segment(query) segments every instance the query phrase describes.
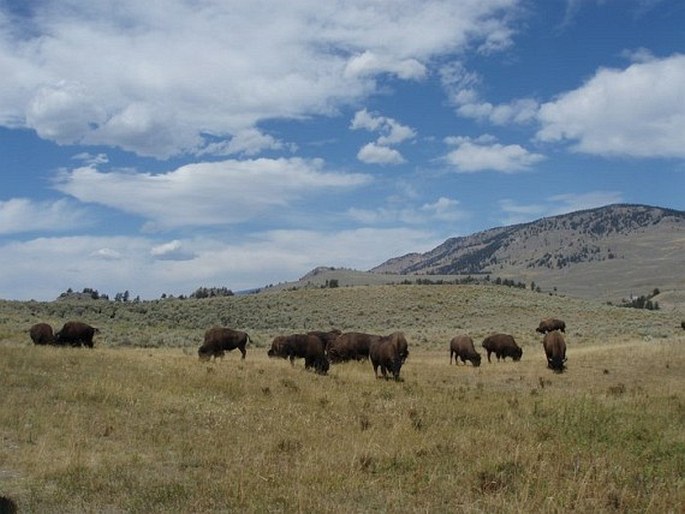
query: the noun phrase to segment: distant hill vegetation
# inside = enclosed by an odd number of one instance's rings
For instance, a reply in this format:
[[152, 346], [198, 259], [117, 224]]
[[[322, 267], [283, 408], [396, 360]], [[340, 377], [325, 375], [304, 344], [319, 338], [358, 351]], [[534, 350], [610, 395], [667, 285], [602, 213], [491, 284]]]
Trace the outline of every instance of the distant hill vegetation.
[[665, 300], [657, 297], [663, 307], [682, 304], [685, 288], [685, 211], [640, 205], [617, 204], [599, 208], [574, 212], [517, 225], [495, 228], [467, 236], [451, 238], [426, 253], [412, 253], [391, 259], [365, 273], [319, 267], [292, 285], [296, 286], [335, 279], [340, 286], [350, 285], [398, 282], [419, 276], [427, 279], [444, 280], [457, 277], [488, 277], [530, 284], [542, 291], [627, 304], [634, 299], [658, 289]]

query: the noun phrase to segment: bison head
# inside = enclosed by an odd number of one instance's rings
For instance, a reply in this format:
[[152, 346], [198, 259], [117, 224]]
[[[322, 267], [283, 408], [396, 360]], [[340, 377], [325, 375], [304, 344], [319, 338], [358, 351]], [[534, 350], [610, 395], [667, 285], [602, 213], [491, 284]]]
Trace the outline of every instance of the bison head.
[[514, 361], [518, 361], [521, 359], [523, 351], [522, 348], [519, 347], [514, 350], [514, 353], [512, 357]]

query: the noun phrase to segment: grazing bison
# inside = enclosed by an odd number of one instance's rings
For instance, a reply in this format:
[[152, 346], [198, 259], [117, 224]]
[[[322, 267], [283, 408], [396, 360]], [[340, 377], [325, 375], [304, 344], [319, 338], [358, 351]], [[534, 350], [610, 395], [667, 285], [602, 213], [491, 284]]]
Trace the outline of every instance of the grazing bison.
[[491, 362], [491, 353], [495, 353], [498, 361], [501, 359], [504, 360], [508, 357], [512, 357], [513, 361], [520, 361], [523, 351], [516, 343], [512, 335], [498, 333], [489, 336], [484, 339], [482, 343], [483, 348], [487, 351], [488, 362]]
[[283, 335], [275, 337], [270, 348], [267, 353], [269, 357], [278, 357], [290, 360], [292, 366], [296, 358], [305, 358], [305, 369], [313, 368], [318, 374], [326, 374], [330, 366], [325, 351], [325, 344], [320, 337], [311, 332], [306, 334], [301, 334]]
[[62, 329], [55, 334], [54, 338], [57, 345], [86, 346], [93, 349], [93, 339], [94, 335], [99, 333], [99, 329], [82, 322], [76, 321], [68, 321], [63, 325]]
[[241, 359], [245, 359], [246, 353], [246, 344], [251, 341], [249, 335], [245, 332], [223, 327], [212, 327], [205, 332], [203, 344], [198, 348], [198, 355], [201, 360], [209, 360], [212, 356], [215, 358], [223, 358], [226, 351], [231, 351], [238, 348], [242, 355]]
[[369, 354], [376, 378], [380, 378], [378, 374], [378, 367], [381, 369], [382, 378], [387, 378], [387, 371], [391, 372], [395, 380], [400, 380], [400, 370], [402, 365], [408, 354], [406, 346], [406, 340], [402, 332], [396, 332], [388, 336], [382, 336], [370, 343]]
[[539, 325], [536, 331], [542, 334], [556, 330], [560, 330], [561, 332], [565, 332], [565, 322], [561, 320], [553, 318], [547, 318], [540, 321]]
[[548, 367], [556, 372], [560, 373], [564, 371], [566, 359], [566, 344], [563, 336], [557, 331], [553, 331], [546, 334], [543, 339], [543, 345], [547, 359]]
[[481, 355], [475, 350], [472, 338], [467, 335], [460, 335], [454, 337], [450, 342], [450, 363], [451, 365], [453, 356], [455, 364], [458, 364], [459, 357], [465, 365], [467, 359], [475, 368], [481, 365]]
[[30, 328], [29, 333], [30, 337], [34, 344], [39, 345], [46, 345], [55, 343], [55, 338], [52, 327], [46, 323], [37, 323]]
[[328, 356], [333, 363], [338, 362], [343, 362], [351, 360], [363, 360], [368, 358], [370, 345], [382, 336], [364, 333], [354, 332], [348, 332], [340, 335], [328, 346]]

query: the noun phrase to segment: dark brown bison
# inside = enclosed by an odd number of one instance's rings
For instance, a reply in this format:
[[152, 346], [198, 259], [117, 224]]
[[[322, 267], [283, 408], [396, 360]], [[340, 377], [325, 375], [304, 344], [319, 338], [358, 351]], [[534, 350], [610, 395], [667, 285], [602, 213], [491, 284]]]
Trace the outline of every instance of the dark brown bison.
[[465, 364], [468, 359], [475, 368], [481, 365], [481, 355], [475, 350], [472, 338], [467, 335], [460, 335], [454, 337], [450, 342], [450, 363], [451, 365], [453, 356], [455, 364], [458, 364], [459, 357], [464, 364]]
[[488, 362], [491, 362], [491, 353], [495, 353], [497, 360], [504, 360], [508, 357], [510, 357], [515, 361], [520, 361], [523, 351], [516, 343], [512, 335], [498, 333], [489, 336], [484, 339], [482, 343], [483, 348], [487, 351]]
[[52, 327], [46, 323], [37, 323], [30, 328], [29, 333], [30, 337], [34, 344], [39, 345], [46, 345], [55, 343], [55, 338]]
[[375, 335], [357, 332], [347, 332], [338, 336], [328, 347], [328, 356], [332, 363], [343, 362], [351, 360], [364, 360], [368, 358], [370, 345], [382, 337], [379, 335]]
[[553, 331], [546, 334], [543, 339], [543, 345], [547, 359], [548, 367], [556, 372], [560, 373], [564, 371], [566, 359], [566, 344], [564, 338], [560, 332], [556, 331]]
[[57, 345], [86, 346], [93, 349], [93, 339], [94, 335], [99, 333], [99, 329], [79, 321], [68, 321], [63, 325], [62, 329], [55, 334], [54, 338]]
[[542, 334], [556, 330], [560, 330], [561, 332], [565, 332], [565, 322], [561, 320], [553, 318], [547, 318], [540, 321], [539, 325], [536, 331]]
[[378, 367], [381, 369], [382, 378], [388, 378], [387, 373], [390, 372], [395, 380], [400, 380], [400, 370], [404, 361], [408, 354], [406, 340], [402, 332], [396, 332], [388, 336], [382, 336], [370, 343], [369, 354], [376, 378], [380, 378], [378, 374]]
[[198, 348], [198, 355], [201, 360], [208, 360], [212, 358], [223, 358], [226, 351], [231, 351], [237, 348], [242, 354], [241, 359], [245, 359], [246, 353], [246, 346], [251, 340], [248, 334], [245, 332], [224, 327], [212, 327], [205, 332], [203, 344]]
[[0, 514], [16, 514], [18, 511], [17, 505], [12, 498], [5, 496], [0, 496]]
[[313, 368], [318, 374], [326, 374], [330, 366], [325, 351], [325, 344], [323, 340], [312, 332], [305, 334], [301, 334], [283, 335], [275, 337], [270, 348], [267, 353], [269, 357], [278, 357], [290, 360], [292, 366], [296, 358], [305, 358], [305, 369]]
[[307, 333], [319, 337], [324, 344], [325, 349], [327, 350], [342, 332], [337, 329], [333, 329], [329, 331], [311, 331]]

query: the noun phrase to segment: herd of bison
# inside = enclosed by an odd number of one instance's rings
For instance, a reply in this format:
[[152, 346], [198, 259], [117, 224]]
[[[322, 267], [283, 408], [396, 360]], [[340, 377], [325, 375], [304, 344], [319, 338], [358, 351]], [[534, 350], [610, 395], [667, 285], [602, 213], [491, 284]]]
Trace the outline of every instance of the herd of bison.
[[[400, 379], [400, 370], [408, 355], [408, 344], [403, 332], [395, 332], [389, 335], [376, 335], [358, 332], [342, 332], [338, 330], [330, 330], [275, 336], [267, 353], [269, 357], [289, 359], [292, 365], [297, 358], [304, 359], [305, 369], [311, 369], [320, 374], [327, 374], [330, 364], [356, 360], [370, 360], [376, 377]], [[93, 347], [93, 338], [98, 329], [80, 321], [67, 321], [56, 334], [48, 323], [38, 323], [30, 328], [29, 334], [33, 342], [38, 345], [79, 346]], [[203, 342], [198, 350], [199, 359], [223, 358], [226, 351], [238, 349], [245, 359], [247, 344], [252, 341], [246, 332], [224, 327], [212, 327], [205, 332]], [[565, 330], [565, 322], [554, 318], [548, 318], [541, 321], [536, 331], [544, 335], [542, 342], [549, 369], [560, 373], [564, 371], [566, 360], [566, 343], [562, 334]], [[497, 333], [488, 336], [481, 342], [490, 363], [493, 352], [498, 361], [511, 357], [515, 362], [521, 359], [523, 351], [510, 334]], [[480, 366], [481, 356], [475, 349], [472, 338], [467, 335], [459, 335], [450, 340], [450, 364], [460, 359], [465, 365], [467, 360], [475, 367]]]

